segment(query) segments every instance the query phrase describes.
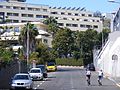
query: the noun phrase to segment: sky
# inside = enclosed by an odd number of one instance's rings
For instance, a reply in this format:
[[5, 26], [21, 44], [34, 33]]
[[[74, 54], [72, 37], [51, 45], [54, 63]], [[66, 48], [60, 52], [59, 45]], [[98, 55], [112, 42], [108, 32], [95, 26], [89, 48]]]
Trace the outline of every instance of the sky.
[[[120, 3], [112, 3], [107, 1], [109, 0], [26, 0], [27, 3], [38, 4], [48, 5], [52, 7], [68, 7], [66, 8], [71, 7], [73, 7], [71, 8], [76, 7], [76, 8], [81, 7], [81, 8], [85, 7], [87, 11], [92, 11], [93, 12], [100, 11], [102, 13], [111, 13], [117, 10], [118, 10], [118, 9], [120, 5]], [[115, 0], [116, 2], [120, 2], [120, 0]]]

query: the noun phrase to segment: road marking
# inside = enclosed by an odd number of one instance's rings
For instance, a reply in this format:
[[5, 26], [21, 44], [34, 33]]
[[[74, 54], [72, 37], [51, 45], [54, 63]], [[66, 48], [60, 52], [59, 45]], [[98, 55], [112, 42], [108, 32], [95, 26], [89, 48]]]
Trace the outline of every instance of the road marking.
[[38, 88], [40, 85], [37, 85]]
[[73, 84], [72, 73], [70, 77], [71, 77], [70, 83], [71, 81], [71, 90], [75, 90]]

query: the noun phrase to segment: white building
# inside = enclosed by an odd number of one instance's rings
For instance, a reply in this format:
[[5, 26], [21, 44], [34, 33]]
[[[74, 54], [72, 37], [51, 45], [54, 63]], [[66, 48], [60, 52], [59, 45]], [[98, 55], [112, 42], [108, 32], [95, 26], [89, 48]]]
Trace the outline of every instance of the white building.
[[112, 21], [112, 31], [109, 35], [108, 41], [107, 41], [105, 45], [102, 49], [101, 51], [96, 51], [95, 49], [94, 54], [94, 64], [97, 70], [102, 69], [106, 75], [111, 76], [109, 77], [113, 77], [117, 78], [115, 77], [120, 77], [120, 8], [119, 8], [114, 17]]
[[[4, 41], [9, 40], [13, 46], [15, 46], [19, 45], [18, 42], [18, 38], [20, 34], [20, 31], [25, 24], [28, 24], [26, 23], [10, 23], [6, 24], [0, 24], [0, 28], [2, 25], [2, 27], [6, 27], [7, 26], [8, 27], [7, 31], [2, 34], [0, 38], [0, 40]], [[36, 36], [36, 39], [40, 39], [42, 42], [43, 43], [49, 47], [52, 47], [52, 35], [50, 33], [46, 32], [46, 30], [47, 26], [40, 22], [31, 22], [31, 24], [33, 24], [37, 27], [39, 34], [40, 35]], [[10, 30], [9, 27], [12, 27]], [[1, 29], [0, 29], [1, 32], [3, 30]], [[16, 46], [15, 48], [17, 48]]]
[[[102, 27], [102, 23], [99, 17], [94, 17], [94, 13], [89, 11], [85, 11], [80, 8], [66, 8], [58, 7], [60, 8], [54, 7], [53, 8], [48, 6], [49, 5], [42, 5], [30, 4], [23, 2], [17, 2], [21, 0], [9, 0], [9, 1], [0, 2], [0, 13], [2, 13], [4, 17], [5, 20], [6, 15], [10, 21], [11, 22], [16, 22], [14, 23], [21, 22], [25, 22], [32, 21], [30, 22], [37, 21], [42, 21], [47, 18], [50, 17], [54, 17], [58, 22], [59, 26], [63, 27], [67, 27], [74, 31], [78, 30], [80, 31], [84, 31], [88, 29], [88, 28], [90, 29], [94, 29], [98, 31], [99, 32], [101, 31], [103, 26]], [[22, 0], [23, 1], [25, 0]]]

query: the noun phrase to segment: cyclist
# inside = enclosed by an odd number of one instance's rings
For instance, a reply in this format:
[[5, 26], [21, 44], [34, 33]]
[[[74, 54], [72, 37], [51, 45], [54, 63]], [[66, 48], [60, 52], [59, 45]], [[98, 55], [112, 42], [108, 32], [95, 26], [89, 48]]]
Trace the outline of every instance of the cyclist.
[[91, 71], [88, 69], [86, 69], [86, 77], [88, 85], [89, 87], [90, 83]]
[[102, 85], [102, 81], [101, 81], [103, 77], [103, 73], [101, 69], [99, 72], [98, 70], [98, 81], [99, 85]]

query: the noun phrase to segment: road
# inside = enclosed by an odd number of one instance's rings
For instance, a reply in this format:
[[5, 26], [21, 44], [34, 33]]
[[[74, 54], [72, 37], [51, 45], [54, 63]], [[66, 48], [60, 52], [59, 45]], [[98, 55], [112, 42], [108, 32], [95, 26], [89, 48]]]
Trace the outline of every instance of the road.
[[38, 90], [120, 90], [120, 87], [116, 86], [114, 82], [113, 84], [113, 82], [109, 80], [104, 78], [103, 81], [103, 86], [99, 86], [97, 80], [97, 74], [96, 72], [92, 72], [91, 82], [91, 86], [88, 86], [86, 82], [85, 71], [86, 70], [75, 67], [59, 67], [58, 70], [59, 71], [53, 72], [48, 73], [48, 78], [43, 81], [35, 81], [34, 84], [34, 88]]

